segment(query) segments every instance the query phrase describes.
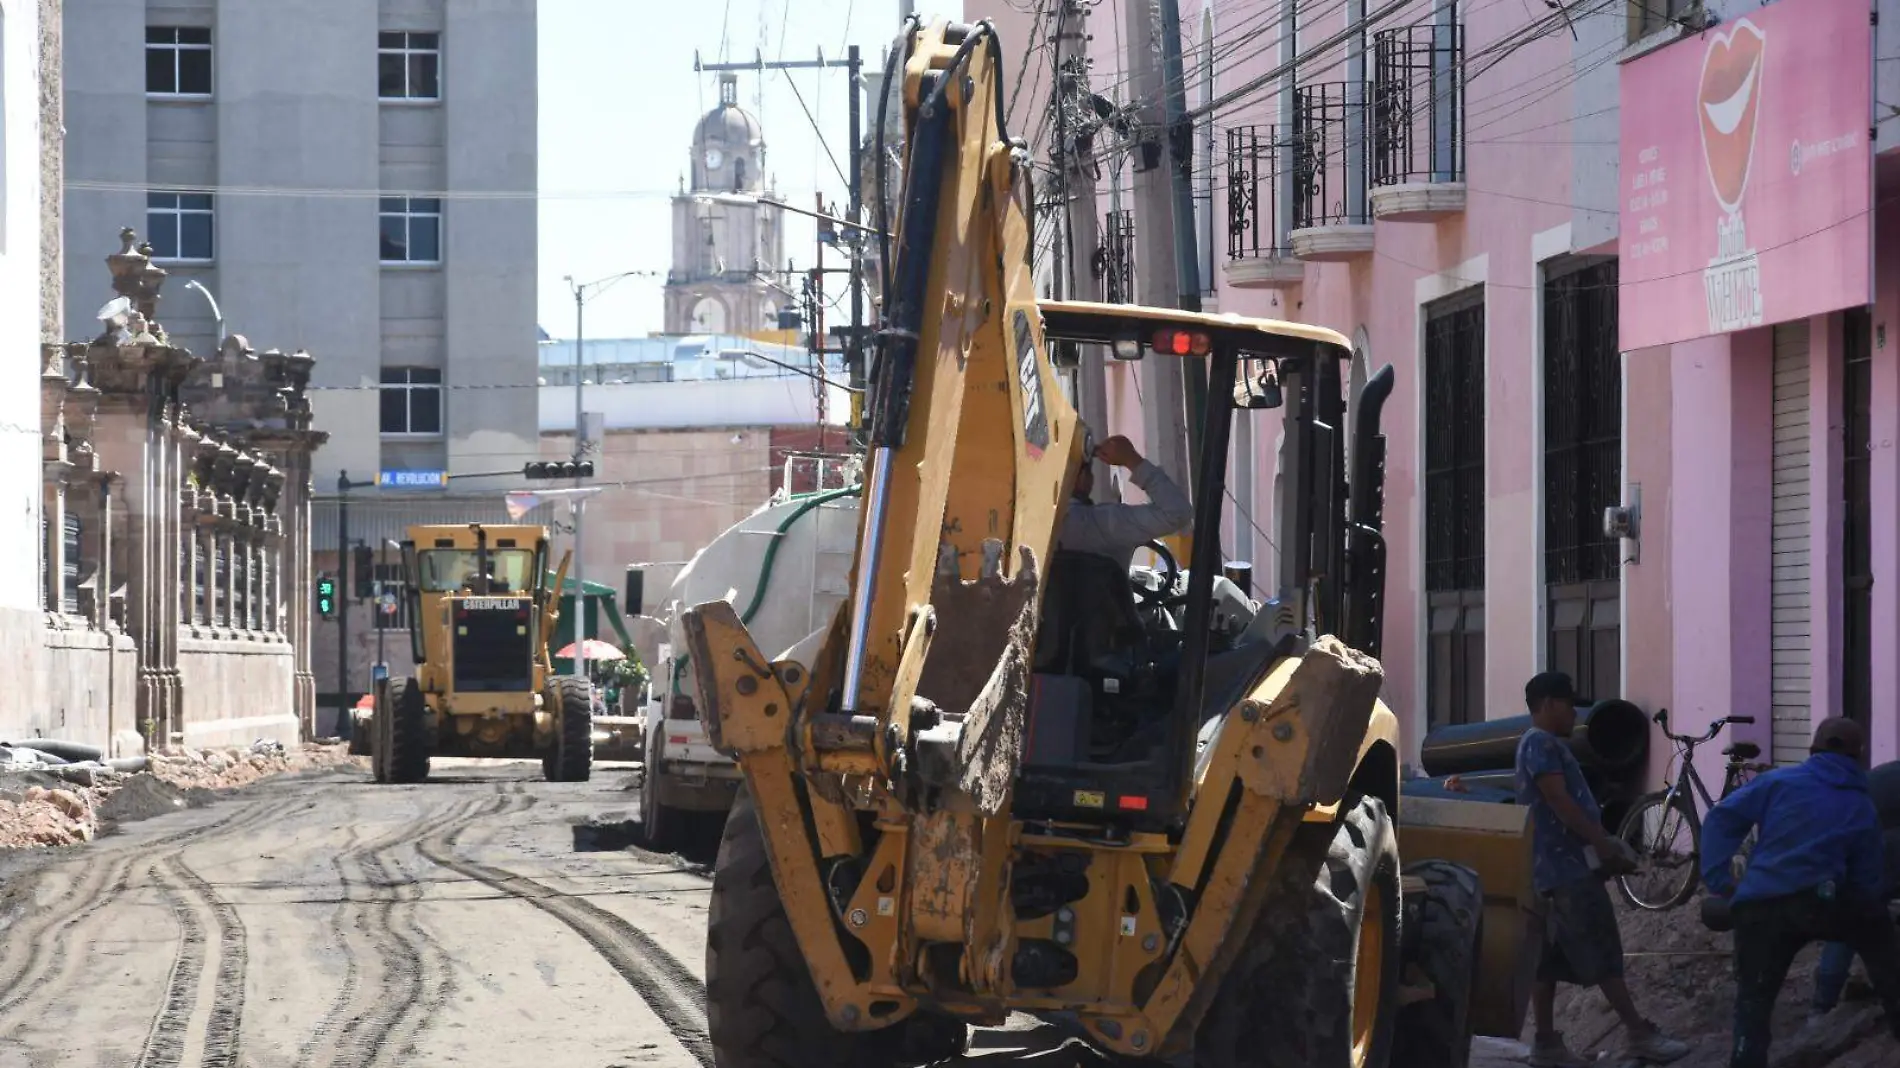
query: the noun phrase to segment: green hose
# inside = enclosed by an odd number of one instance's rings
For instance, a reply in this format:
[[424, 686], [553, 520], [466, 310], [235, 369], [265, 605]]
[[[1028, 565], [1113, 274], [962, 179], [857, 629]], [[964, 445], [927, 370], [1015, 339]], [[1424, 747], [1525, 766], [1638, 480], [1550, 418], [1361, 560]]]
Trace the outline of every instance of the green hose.
[[[775, 565], [776, 556], [783, 537], [797, 521], [816, 508], [845, 496], [858, 496], [861, 487], [849, 487], [843, 489], [814, 494], [780, 522], [774, 532], [761, 563], [761, 571], [752, 599], [741, 615], [741, 625], [749, 625], [764, 601]], [[689, 658], [683, 654], [675, 662], [672, 684], [676, 691]]]

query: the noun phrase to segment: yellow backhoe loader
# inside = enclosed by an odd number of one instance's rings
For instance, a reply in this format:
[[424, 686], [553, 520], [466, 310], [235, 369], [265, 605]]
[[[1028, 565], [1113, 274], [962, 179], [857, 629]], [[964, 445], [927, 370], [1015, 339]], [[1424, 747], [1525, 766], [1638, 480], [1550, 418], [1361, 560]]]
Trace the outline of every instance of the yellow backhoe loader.
[[[1528, 890], [1528, 832], [1518, 807], [1407, 798], [1402, 833], [1399, 722], [1380, 700], [1382, 405], [1395, 380], [1388, 367], [1354, 399], [1353, 471], [1345, 470], [1344, 337], [1314, 326], [1138, 307], [1036, 301], [1028, 264], [1026, 149], [1004, 131], [1000, 46], [991, 25], [911, 24], [899, 50], [906, 136], [904, 178], [868, 403], [870, 451], [851, 592], [810, 662], [768, 660], [725, 600], [695, 605], [681, 619], [710, 739], [738, 760], [746, 784], [726, 824], [714, 876], [706, 967], [710, 1036], [720, 1068], [921, 1064], [964, 1050], [970, 1029], [1031, 1013], [1116, 1056], [1222, 1068], [1460, 1068], [1473, 1031], [1516, 1034], [1527, 988], [1516, 900]], [[1126, 562], [1058, 550], [1058, 535], [1082, 452], [1080, 425], [1049, 358], [1052, 347], [1097, 346], [1115, 358], [1204, 360], [1208, 380], [1186, 569], [1136, 590]], [[1234, 409], [1285, 408], [1287, 454], [1278, 596], [1256, 605], [1220, 575], [1223, 484]]]

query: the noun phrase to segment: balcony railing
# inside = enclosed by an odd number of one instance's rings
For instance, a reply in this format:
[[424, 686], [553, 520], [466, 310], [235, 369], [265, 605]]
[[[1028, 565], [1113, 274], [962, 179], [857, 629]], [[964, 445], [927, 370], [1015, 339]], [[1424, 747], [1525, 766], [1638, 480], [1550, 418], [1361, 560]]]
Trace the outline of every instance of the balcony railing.
[[1268, 287], [1299, 282], [1303, 277], [1303, 265], [1294, 257], [1288, 238], [1290, 213], [1286, 212], [1282, 189], [1290, 183], [1293, 157], [1292, 144], [1281, 125], [1244, 125], [1227, 130], [1226, 170], [1228, 259], [1223, 273], [1230, 284], [1240, 287]]
[[1463, 26], [1454, 24], [1421, 24], [1383, 30], [1374, 35], [1372, 80], [1369, 88], [1373, 210], [1381, 218], [1434, 218], [1463, 208], [1463, 191], [1426, 188], [1456, 185], [1465, 180], [1465, 102], [1463, 64]]
[[1285, 243], [1285, 227], [1278, 214], [1277, 184], [1290, 162], [1290, 149], [1277, 125], [1247, 125], [1227, 130], [1228, 259], [1290, 257], [1290, 250]]
[[1292, 141], [1294, 185], [1292, 229], [1368, 224], [1363, 205], [1354, 204], [1356, 183], [1352, 180], [1351, 121], [1363, 114], [1364, 104], [1350, 100], [1347, 81], [1306, 84], [1295, 89], [1295, 122]]

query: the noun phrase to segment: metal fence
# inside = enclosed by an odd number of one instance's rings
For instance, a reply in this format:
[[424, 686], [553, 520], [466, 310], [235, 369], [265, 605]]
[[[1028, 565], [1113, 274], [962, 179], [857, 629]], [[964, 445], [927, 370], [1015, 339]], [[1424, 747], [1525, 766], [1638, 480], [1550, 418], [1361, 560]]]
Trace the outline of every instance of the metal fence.
[[1462, 181], [1465, 173], [1465, 100], [1463, 66], [1463, 26], [1456, 24], [1422, 24], [1381, 30], [1374, 35], [1373, 79], [1370, 86], [1372, 179], [1374, 185]]

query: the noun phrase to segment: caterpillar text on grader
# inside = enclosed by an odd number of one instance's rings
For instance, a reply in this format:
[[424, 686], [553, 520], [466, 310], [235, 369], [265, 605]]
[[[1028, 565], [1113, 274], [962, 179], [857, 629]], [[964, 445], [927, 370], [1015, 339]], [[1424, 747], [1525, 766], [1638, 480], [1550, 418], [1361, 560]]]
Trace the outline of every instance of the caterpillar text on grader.
[[569, 564], [565, 555], [552, 585], [547, 582], [548, 533], [542, 526], [467, 524], [411, 526], [403, 546], [416, 676], [378, 681], [369, 723], [356, 726], [367, 737], [376, 782], [410, 783], [427, 779], [431, 756], [540, 758], [548, 781], [587, 781], [591, 772], [592, 690], [586, 678], [554, 676], [548, 645], [558, 613], [558, 594]]
[[[710, 1036], [720, 1068], [920, 1064], [964, 1049], [969, 1028], [1031, 1013], [1116, 1056], [1219, 1068], [1460, 1068], [1473, 1032], [1516, 1035], [1529, 989], [1516, 900], [1528, 891], [1528, 832], [1518, 807], [1406, 797], [1401, 821], [1399, 721], [1381, 700], [1383, 404], [1395, 381], [1387, 367], [1354, 398], [1352, 472], [1345, 464], [1344, 337], [1307, 325], [1125, 306], [1036, 302], [1027, 257], [1028, 152], [1004, 133], [998, 44], [992, 27], [911, 23], [900, 50], [906, 135], [903, 191], [868, 403], [870, 452], [851, 592], [810, 663], [767, 660], [725, 600], [696, 605], [681, 616], [708, 735], [739, 762], [746, 785], [728, 820], [715, 869], [706, 968]], [[1117, 359], [1204, 359], [1208, 377], [1188, 565], [1180, 581], [1135, 592], [1125, 562], [1055, 550], [1082, 438], [1049, 356], [1050, 342], [1102, 347]], [[1278, 595], [1258, 606], [1219, 577], [1223, 485], [1234, 410], [1286, 407]]]

